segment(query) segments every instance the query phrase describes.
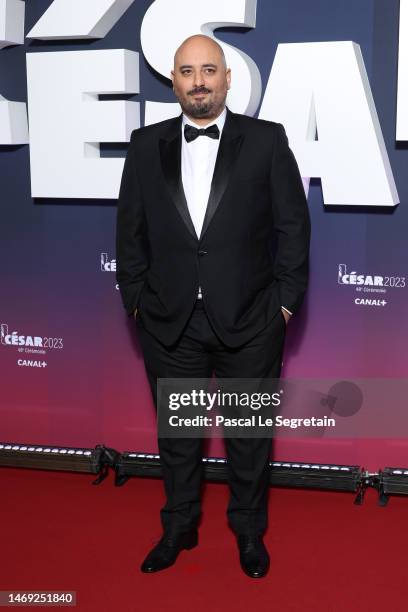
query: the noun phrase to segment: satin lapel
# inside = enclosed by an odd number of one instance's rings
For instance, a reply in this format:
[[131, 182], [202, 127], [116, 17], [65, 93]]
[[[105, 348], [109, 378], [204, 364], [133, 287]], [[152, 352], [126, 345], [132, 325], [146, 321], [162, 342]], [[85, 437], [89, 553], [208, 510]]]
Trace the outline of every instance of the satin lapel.
[[243, 134], [239, 132], [234, 114], [227, 108], [227, 114], [226, 119], [222, 133], [213, 175], [210, 192], [202, 229], [200, 236], [201, 241], [220, 203], [227, 186], [233, 167], [238, 156], [243, 139]]
[[179, 115], [171, 126], [165, 138], [160, 139], [159, 144], [160, 154], [162, 169], [170, 194], [175, 205], [188, 229], [195, 239], [198, 240], [197, 236], [189, 211], [182, 184], [181, 169], [181, 121], [182, 115]]

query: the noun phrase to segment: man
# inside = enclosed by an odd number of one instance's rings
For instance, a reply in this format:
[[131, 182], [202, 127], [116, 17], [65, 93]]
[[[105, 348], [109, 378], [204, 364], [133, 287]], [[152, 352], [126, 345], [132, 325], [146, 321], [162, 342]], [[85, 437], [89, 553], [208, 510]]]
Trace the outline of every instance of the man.
[[[307, 286], [310, 224], [306, 199], [299, 171], [282, 125], [233, 113], [224, 105], [232, 77], [221, 47], [208, 36], [196, 35], [186, 39], [176, 52], [171, 76], [174, 90], [183, 111], [178, 117], [132, 131], [121, 183], [117, 219], [117, 278], [125, 310], [136, 320], [146, 371], [157, 408], [157, 378], [210, 378], [213, 372], [219, 378], [279, 378], [287, 320], [299, 309]], [[242, 570], [251, 577], [266, 576], [270, 559], [262, 538], [267, 525], [267, 504], [271, 439], [225, 439], [229, 482], [231, 495], [227, 511], [228, 523], [236, 534]], [[181, 550], [197, 545], [197, 527], [200, 517], [201, 439], [159, 438], [158, 442], [167, 502], [160, 512], [164, 534], [140, 567], [145, 572], [159, 571], [173, 564]]]

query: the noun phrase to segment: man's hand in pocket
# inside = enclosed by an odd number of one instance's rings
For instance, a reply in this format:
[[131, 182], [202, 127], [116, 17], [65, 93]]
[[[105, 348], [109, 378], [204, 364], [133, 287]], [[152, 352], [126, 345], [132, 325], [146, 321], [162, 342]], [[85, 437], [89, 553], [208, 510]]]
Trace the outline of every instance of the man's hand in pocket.
[[291, 316], [285, 309], [281, 308], [281, 310], [285, 320], [285, 323], [288, 324], [288, 322]]

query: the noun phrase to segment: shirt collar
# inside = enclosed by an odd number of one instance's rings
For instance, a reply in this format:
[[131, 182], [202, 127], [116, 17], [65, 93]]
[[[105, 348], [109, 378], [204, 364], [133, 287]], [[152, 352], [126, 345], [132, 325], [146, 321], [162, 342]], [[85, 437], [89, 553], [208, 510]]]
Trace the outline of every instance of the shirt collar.
[[226, 106], [220, 114], [214, 121], [204, 126], [199, 125], [194, 122], [188, 117], [183, 113], [182, 116], [182, 129], [184, 129], [184, 125], [188, 124], [199, 129], [205, 127], [205, 128], [209, 127], [215, 124], [217, 125], [221, 134], [226, 118]]

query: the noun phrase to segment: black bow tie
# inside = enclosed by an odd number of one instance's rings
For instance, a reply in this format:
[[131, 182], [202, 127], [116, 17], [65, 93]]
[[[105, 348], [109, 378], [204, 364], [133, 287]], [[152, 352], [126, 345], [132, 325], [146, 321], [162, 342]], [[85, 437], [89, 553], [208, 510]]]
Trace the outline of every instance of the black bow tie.
[[204, 135], [209, 137], [213, 139], [219, 139], [220, 132], [218, 127], [215, 123], [207, 128], [203, 128], [199, 129], [189, 124], [185, 124], [184, 129], [184, 136], [187, 142], [190, 142], [194, 140], [199, 136]]

